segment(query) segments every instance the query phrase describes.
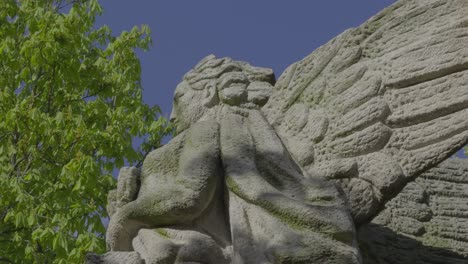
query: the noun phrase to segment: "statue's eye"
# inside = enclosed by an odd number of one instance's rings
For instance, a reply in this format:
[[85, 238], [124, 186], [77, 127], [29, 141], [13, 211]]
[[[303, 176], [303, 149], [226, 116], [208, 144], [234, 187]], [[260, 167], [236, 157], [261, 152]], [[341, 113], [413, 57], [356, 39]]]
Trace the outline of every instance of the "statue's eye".
[[181, 96], [182, 98], [183, 93], [179, 92], [178, 93], [177, 89], [174, 95], [174, 101], [178, 101]]

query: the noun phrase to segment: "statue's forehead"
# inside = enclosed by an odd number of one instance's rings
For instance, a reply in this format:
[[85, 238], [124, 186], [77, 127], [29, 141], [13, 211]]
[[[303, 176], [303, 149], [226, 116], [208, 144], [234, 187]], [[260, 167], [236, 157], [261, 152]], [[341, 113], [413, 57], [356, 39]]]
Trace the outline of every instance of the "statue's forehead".
[[190, 85], [187, 81], [183, 80], [185, 81], [180, 82], [177, 86], [174, 93], [174, 97], [176, 98], [188, 93], [192, 93], [195, 92], [196, 89], [193, 89], [192, 85]]

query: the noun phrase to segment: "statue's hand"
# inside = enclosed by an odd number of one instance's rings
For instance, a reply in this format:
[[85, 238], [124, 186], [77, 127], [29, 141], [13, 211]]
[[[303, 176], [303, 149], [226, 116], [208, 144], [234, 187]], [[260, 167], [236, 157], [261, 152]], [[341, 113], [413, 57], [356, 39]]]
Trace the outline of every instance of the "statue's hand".
[[110, 219], [106, 234], [106, 242], [107, 250], [112, 251], [132, 251], [132, 239], [136, 233], [142, 226], [142, 225], [137, 222], [130, 219], [130, 216], [134, 210], [136, 206], [136, 201], [131, 201], [133, 202], [128, 203], [117, 209]]
[[117, 200], [117, 190], [115, 189], [110, 191], [109, 191], [107, 199], [107, 207], [106, 207], [109, 217], [112, 217], [120, 206]]
[[125, 204], [131, 201], [134, 201], [137, 197], [140, 186], [140, 169], [133, 167], [123, 167], [120, 171], [118, 179], [117, 199]]
[[117, 189], [110, 191], [108, 195], [108, 200], [107, 211], [110, 216], [114, 215], [115, 212], [124, 205], [132, 201], [136, 200], [139, 191], [140, 185], [140, 169], [133, 167], [122, 167], [119, 173]]

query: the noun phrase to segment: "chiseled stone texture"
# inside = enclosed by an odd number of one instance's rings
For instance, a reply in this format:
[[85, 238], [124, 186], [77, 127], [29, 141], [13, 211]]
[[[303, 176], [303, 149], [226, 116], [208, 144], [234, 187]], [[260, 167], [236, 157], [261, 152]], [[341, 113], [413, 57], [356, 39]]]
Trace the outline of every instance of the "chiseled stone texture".
[[342, 186], [348, 198], [356, 225], [368, 222], [382, 209], [384, 204], [421, 173], [440, 163], [466, 144], [468, 140], [468, 57], [468, 0], [399, 0], [357, 28], [350, 29], [324, 45], [302, 60], [288, 67], [276, 83], [272, 95], [262, 111], [286, 144], [293, 157], [313, 177], [322, 177], [335, 181]]
[[[464, 181], [455, 181], [462, 170], [452, 160], [433, 168], [468, 143], [468, 0], [400, 0], [357, 28], [348, 30], [287, 69], [276, 82], [272, 70], [253, 66], [227, 58], [206, 57], [187, 73], [175, 91], [172, 118], [177, 126], [177, 136], [164, 146], [150, 153], [146, 158], [141, 169], [129, 168], [122, 170], [117, 190], [110, 193], [108, 210], [111, 217], [106, 236], [107, 246], [112, 252], [135, 251], [148, 263], [261, 264], [274, 263], [308, 263], [353, 264], [362, 263], [355, 227], [361, 227], [361, 236], [371, 239], [376, 222], [385, 220], [386, 230], [406, 241], [408, 256], [388, 263], [425, 263], [427, 256], [411, 255], [413, 247], [429, 245], [433, 263], [442, 263], [446, 260], [463, 263], [466, 252], [466, 209]], [[362, 247], [365, 261], [371, 261], [371, 254], [380, 254], [377, 239], [373, 247]], [[386, 203], [402, 192], [383, 212]], [[365, 225], [377, 216], [372, 224]]]
[[[304, 263], [357, 264], [361, 262], [357, 244], [355, 228], [344, 196], [334, 184], [323, 179], [306, 177], [300, 166], [292, 159], [281, 140], [260, 110], [273, 88], [274, 79], [271, 70], [257, 67], [230, 59], [208, 56], [186, 75], [176, 89], [172, 117], [176, 123], [178, 134], [166, 145], [150, 153], [143, 163], [141, 170], [127, 168], [121, 171], [117, 193], [109, 201], [117, 201], [109, 209], [111, 216], [106, 236], [107, 245], [111, 251], [136, 251], [148, 263], [204, 263], [208, 264], [249, 263]], [[129, 195], [134, 193], [135, 182], [141, 182], [137, 196]]]
[[108, 199], [107, 212], [111, 217], [119, 207], [120, 208], [124, 205], [136, 199], [138, 192], [140, 188], [140, 170], [134, 167], [124, 167], [120, 169], [118, 177], [118, 185], [116, 190], [111, 190], [108, 195]]
[[140, 258], [140, 256], [138, 252], [109, 252], [103, 255], [89, 254], [86, 257], [86, 264], [145, 264], [144, 260]]
[[425, 263], [429, 264], [444, 263], [457, 264], [468, 263], [468, 159], [448, 159], [436, 167], [424, 173], [413, 182], [407, 185], [399, 195], [386, 204], [386, 209], [379, 214], [371, 223], [360, 227], [359, 232], [359, 241], [364, 262], [369, 264], [418, 263]]

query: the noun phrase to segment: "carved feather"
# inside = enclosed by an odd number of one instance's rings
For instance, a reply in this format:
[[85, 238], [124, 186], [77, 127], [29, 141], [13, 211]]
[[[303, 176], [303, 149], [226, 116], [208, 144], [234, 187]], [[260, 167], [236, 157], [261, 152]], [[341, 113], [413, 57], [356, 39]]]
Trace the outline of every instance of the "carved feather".
[[[358, 224], [368, 221], [380, 211], [386, 202], [400, 192], [405, 185], [423, 172], [438, 164], [468, 143], [468, 19], [468, 1], [459, 0], [445, 1], [423, 1], [410, 0], [398, 2], [372, 18], [361, 26], [347, 31], [288, 68], [279, 79], [269, 101], [262, 110], [286, 144], [295, 158], [309, 173], [311, 177], [323, 177], [338, 182], [347, 193], [355, 220]], [[304, 121], [291, 119], [305, 113], [310, 114]], [[323, 135], [317, 136], [317, 131], [324, 131]]]

